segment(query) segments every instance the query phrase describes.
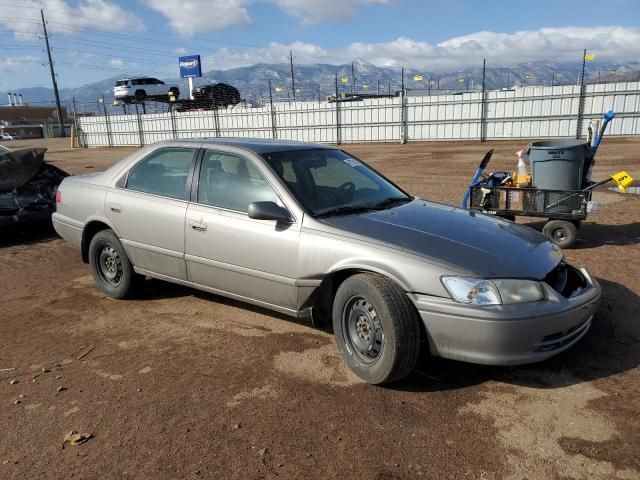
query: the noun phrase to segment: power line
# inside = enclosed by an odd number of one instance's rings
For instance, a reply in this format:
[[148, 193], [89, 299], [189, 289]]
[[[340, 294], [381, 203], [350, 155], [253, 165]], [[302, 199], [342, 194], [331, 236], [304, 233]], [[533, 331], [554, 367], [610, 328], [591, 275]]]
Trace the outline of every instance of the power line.
[[98, 41], [92, 40], [75, 38], [73, 39], [58, 38], [57, 43], [68, 43], [73, 44], [82, 43], [95, 48], [108, 49], [112, 51], [115, 49], [119, 49], [151, 54], [157, 56], [169, 57], [175, 59], [175, 55], [166, 53], [166, 50], [157, 50], [145, 48], [135, 47], [117, 44], [112, 43], [108, 45]]
[[85, 55], [88, 57], [98, 57], [105, 58], [120, 59], [127, 60], [139, 63], [167, 67], [167, 63], [150, 62], [142, 59], [117, 55], [110, 55], [78, 50], [70, 49], [59, 47], [54, 47], [53, 50], [56, 51], [63, 51], [76, 54]]

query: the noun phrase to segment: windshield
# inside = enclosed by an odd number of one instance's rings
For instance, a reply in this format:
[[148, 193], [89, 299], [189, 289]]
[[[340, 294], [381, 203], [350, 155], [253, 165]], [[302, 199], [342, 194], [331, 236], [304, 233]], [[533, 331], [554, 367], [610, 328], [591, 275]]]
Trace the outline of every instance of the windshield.
[[368, 210], [383, 209], [405, 203], [412, 199], [369, 167], [340, 149], [311, 149], [268, 153], [263, 156], [272, 169], [281, 177], [292, 193], [307, 211], [317, 217], [361, 212]]

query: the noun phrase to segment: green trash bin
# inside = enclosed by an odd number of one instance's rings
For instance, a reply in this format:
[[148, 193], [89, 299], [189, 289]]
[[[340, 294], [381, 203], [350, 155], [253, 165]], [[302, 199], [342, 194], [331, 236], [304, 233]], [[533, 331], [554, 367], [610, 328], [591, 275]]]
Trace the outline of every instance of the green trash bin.
[[535, 142], [529, 145], [528, 154], [531, 167], [532, 181], [532, 186], [539, 189], [562, 190], [582, 190], [584, 181], [584, 175], [595, 154], [587, 142], [573, 139], [570, 140], [555, 140]]

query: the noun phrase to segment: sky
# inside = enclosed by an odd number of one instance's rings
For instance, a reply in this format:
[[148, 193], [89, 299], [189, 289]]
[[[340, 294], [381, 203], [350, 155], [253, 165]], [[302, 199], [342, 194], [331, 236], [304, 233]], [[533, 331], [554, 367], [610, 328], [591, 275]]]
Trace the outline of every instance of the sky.
[[445, 72], [477, 65], [485, 58], [490, 66], [502, 66], [541, 60], [580, 61], [583, 48], [587, 48], [600, 61], [640, 61], [640, 0], [538, 0], [534, 1], [402, 0], [13, 0], [0, 0], [0, 90], [51, 85], [43, 39], [40, 9], [44, 9], [59, 87], [74, 87], [126, 73], [164, 77], [178, 77], [177, 56], [184, 54], [201, 54], [203, 70], [226, 69], [263, 62], [285, 64], [292, 49], [295, 63], [325, 63], [338, 64], [361, 60], [383, 66], [416, 68], [429, 72]]

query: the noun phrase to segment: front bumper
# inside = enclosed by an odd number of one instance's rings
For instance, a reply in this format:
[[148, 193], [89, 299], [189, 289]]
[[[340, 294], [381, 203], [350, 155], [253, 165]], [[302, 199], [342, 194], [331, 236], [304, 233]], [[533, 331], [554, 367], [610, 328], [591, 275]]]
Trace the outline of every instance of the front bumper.
[[583, 270], [586, 287], [576, 296], [567, 299], [544, 283], [547, 299], [543, 301], [509, 305], [475, 306], [463, 305], [448, 299], [414, 294], [413, 299], [425, 326], [432, 355], [479, 364], [494, 365], [514, 365], [542, 361], [569, 348], [583, 337], [589, 329], [600, 300], [601, 289], [598, 283]]

